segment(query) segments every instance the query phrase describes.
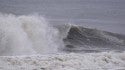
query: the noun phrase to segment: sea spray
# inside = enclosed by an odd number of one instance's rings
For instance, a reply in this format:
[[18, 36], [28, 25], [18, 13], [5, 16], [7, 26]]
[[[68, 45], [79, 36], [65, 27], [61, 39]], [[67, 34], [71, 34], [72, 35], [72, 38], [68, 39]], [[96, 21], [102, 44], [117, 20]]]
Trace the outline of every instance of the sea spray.
[[61, 46], [61, 41], [59, 39], [58, 34], [58, 30], [57, 30], [48, 24], [46, 20], [43, 17], [39, 16], [21, 16], [9, 15], [5, 14], [5, 15], [0, 14], [0, 55], [21, 55], [38, 54], [55, 53], [58, 51], [58, 47]]

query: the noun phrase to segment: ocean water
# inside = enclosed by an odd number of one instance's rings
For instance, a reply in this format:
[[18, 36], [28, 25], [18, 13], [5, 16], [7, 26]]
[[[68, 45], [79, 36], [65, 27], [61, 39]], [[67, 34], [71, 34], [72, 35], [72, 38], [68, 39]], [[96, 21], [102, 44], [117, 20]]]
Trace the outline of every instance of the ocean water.
[[0, 70], [124, 70], [125, 68], [125, 56], [124, 58], [125, 52], [125, 34], [124, 29], [125, 31], [125, 25], [124, 21], [125, 16], [124, 12], [125, 10], [124, 6], [125, 1], [123, 0], [50, 0], [0, 0]]
[[125, 63], [124, 53], [125, 47], [125, 35], [121, 34], [104, 31], [97, 29], [88, 28], [78, 25], [71, 24], [67, 24], [51, 25], [46, 19], [41, 16], [37, 15], [21, 15], [19, 16], [11, 14], [1, 14], [0, 17], [0, 69], [3, 70], [35, 70], [85, 70], [124, 70], [125, 68]]

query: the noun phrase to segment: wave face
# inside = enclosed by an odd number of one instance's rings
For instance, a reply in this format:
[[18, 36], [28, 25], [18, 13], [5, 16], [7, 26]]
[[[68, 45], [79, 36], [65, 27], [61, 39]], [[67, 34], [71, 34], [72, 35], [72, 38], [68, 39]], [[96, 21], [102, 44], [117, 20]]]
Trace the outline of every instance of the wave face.
[[47, 21], [42, 17], [38, 16], [16, 16], [14, 15], [0, 14], [0, 55], [21, 55], [38, 54], [55, 53], [59, 50], [56, 49], [61, 46], [61, 42], [58, 36], [58, 30], [49, 25]]
[[[66, 32], [64, 34], [65, 35], [63, 39], [65, 46], [64, 51], [73, 52], [94, 52], [109, 51], [123, 51], [125, 50], [124, 46], [125, 48], [125, 36], [123, 35], [118, 34], [104, 31], [99, 30], [95, 29], [85, 28], [81, 26], [71, 25], [60, 25], [56, 27], [59, 27], [60, 33], [64, 33], [62, 31], [62, 30], [64, 31], [65, 30]], [[62, 35], [64, 35], [62, 34], [60, 34]]]

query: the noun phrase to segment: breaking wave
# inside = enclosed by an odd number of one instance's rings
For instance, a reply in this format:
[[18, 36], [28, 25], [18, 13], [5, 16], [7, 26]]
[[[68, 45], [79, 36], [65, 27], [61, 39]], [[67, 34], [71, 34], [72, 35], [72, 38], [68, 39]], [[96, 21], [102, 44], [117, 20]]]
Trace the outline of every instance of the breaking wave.
[[125, 49], [125, 35], [114, 33], [109, 32], [96, 29], [86, 28], [82, 26], [72, 25], [63, 25], [59, 26], [56, 27], [59, 27], [60, 33], [62, 33], [64, 34], [60, 34], [64, 36], [63, 39], [65, 46], [64, 51], [73, 52], [98, 52], [113, 51], [124, 51]]
[[33, 14], [32, 16], [30, 15], [24, 16], [26, 15], [18, 16], [17, 16], [9, 14], [10, 15], [5, 14], [1, 14], [0, 17], [0, 55], [22, 55], [37, 54], [56, 53], [58, 51], [57, 48], [62, 46], [61, 43], [61, 42], [58, 35], [58, 30], [54, 28], [50, 25], [48, 23], [43, 17], [36, 15], [34, 16]]
[[[36, 15], [26, 15], [18, 16], [10, 14], [0, 14], [0, 69], [5, 70], [40, 70], [69, 70], [125, 70], [125, 56], [124, 58], [125, 52], [124, 53], [125, 47], [125, 35], [114, 33], [109, 32], [96, 29], [86, 28], [84, 26], [80, 26], [69, 24], [52, 25], [47, 22], [46, 19], [40, 16]], [[100, 53], [95, 53], [95, 52], [99, 52]], [[38, 54], [42, 54], [43, 55], [38, 55]]]
[[10, 14], [0, 14], [0, 55], [22, 55], [41, 54], [50, 54], [62, 52], [75, 52], [79, 53], [86, 52], [95, 52], [114, 51], [124, 51], [125, 49], [125, 36], [120, 34], [113, 33], [105, 31], [103, 31], [95, 29], [85, 28], [84, 26], [80, 26], [68, 24], [60, 25], [50, 25], [46, 20], [46, 19], [38, 15], [27, 15], [17, 16]]

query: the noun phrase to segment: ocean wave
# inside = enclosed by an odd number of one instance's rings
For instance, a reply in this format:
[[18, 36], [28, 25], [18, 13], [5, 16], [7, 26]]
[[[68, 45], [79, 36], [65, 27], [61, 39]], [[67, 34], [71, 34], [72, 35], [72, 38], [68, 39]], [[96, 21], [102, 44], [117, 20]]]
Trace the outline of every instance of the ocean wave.
[[109, 32], [96, 29], [86, 28], [83, 26], [73, 25], [69, 24], [69, 25], [67, 24], [65, 25], [60, 25], [56, 26], [59, 30], [61, 34], [62, 36], [63, 34], [63, 39], [65, 46], [64, 50], [66, 51], [75, 52], [93, 52], [108, 51], [123, 51], [125, 50], [124, 46], [125, 48], [125, 35], [114, 33]]
[[61, 39], [59, 39], [58, 32], [58, 30], [50, 25], [42, 16], [36, 15], [24, 15], [18, 16], [10, 14], [1, 14], [0, 17], [0, 55], [23, 55], [40, 54], [57, 53], [58, 51], [58, 47], [59, 47], [63, 46], [61, 44]]
[[42, 54], [51, 54], [63, 52], [63, 53], [72, 52], [82, 53], [85, 52], [97, 52], [116, 51], [124, 51], [125, 49], [125, 35], [114, 33], [109, 32], [96, 29], [86, 28], [84, 26], [80, 26], [71, 24], [55, 25], [51, 25], [46, 19], [39, 15], [22, 15], [18, 16], [10, 14], [0, 14], [0, 55], [4, 55], [2, 56], [9, 55], [23, 55]]

